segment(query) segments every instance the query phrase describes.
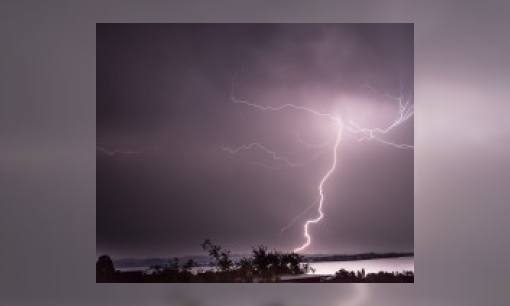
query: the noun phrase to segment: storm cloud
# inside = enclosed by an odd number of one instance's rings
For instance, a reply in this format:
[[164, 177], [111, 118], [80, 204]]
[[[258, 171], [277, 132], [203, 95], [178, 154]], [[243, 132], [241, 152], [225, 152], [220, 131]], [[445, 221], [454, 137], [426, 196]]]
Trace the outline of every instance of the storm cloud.
[[[333, 154], [332, 145], [319, 149], [303, 146], [302, 141], [318, 144], [332, 142], [336, 128], [324, 118], [293, 110], [267, 112], [232, 102], [231, 96], [262, 105], [275, 107], [287, 103], [309, 107], [332, 114], [354, 118], [365, 126], [383, 126], [394, 119], [398, 104], [362, 86], [368, 84], [384, 93], [398, 95], [402, 89], [413, 99], [413, 24], [97, 24], [97, 252], [120, 256], [171, 255], [201, 253], [200, 244], [207, 237], [235, 252], [248, 252], [253, 245], [263, 244], [280, 250], [291, 250], [304, 242], [303, 222], [318, 215], [313, 208], [281, 235], [280, 230], [315, 200], [319, 181], [331, 165]], [[381, 251], [412, 251], [414, 242], [414, 152], [367, 141], [359, 142], [347, 138], [342, 140], [338, 152], [338, 167], [325, 186], [324, 219], [309, 228], [314, 240], [307, 251], [315, 253], [339, 253]], [[222, 150], [222, 146], [233, 148], [255, 141], [293, 161], [306, 162], [305, 166], [272, 170], [252, 164], [259, 163], [282, 166], [260, 150], [244, 151], [234, 155]], [[387, 138], [392, 141], [413, 144], [414, 124], [412, 119], [397, 128]]]

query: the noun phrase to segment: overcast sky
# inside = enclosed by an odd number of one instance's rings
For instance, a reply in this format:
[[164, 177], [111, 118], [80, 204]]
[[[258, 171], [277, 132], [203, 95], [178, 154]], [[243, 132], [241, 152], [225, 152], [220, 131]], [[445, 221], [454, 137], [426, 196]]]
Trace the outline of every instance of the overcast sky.
[[[310, 209], [282, 234], [280, 230], [307, 208], [318, 197], [318, 184], [333, 162], [333, 143], [337, 130], [330, 120], [300, 111], [265, 111], [231, 101], [232, 87], [237, 98], [261, 105], [275, 107], [291, 103], [353, 120], [368, 128], [380, 127], [391, 122], [397, 113], [399, 104], [383, 95], [404, 93], [412, 104], [413, 84], [413, 24], [407, 24], [300, 24], [97, 24], [97, 253], [106, 253], [116, 256], [165, 256], [203, 253], [199, 244], [208, 238], [234, 252], [249, 252], [252, 246], [262, 244], [279, 250], [290, 251], [304, 243], [303, 223], [318, 216], [317, 208]], [[324, 186], [324, 219], [309, 228], [313, 239], [306, 252], [317, 253], [414, 251], [414, 193], [413, 150], [396, 148], [372, 141], [358, 142], [344, 136], [337, 151], [338, 165]], [[221, 147], [235, 148], [255, 142], [259, 143], [288, 159], [305, 165], [292, 168], [272, 159], [262, 150], [241, 151], [233, 156]], [[385, 140], [413, 145], [413, 118], [393, 130]], [[367, 88], [364, 83], [378, 89], [381, 95]], [[304, 142], [325, 146], [309, 147]]]

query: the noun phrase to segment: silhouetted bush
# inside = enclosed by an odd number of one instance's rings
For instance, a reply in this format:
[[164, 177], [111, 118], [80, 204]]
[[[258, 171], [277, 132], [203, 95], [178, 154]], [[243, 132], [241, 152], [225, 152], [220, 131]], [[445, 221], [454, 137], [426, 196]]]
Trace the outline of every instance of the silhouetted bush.
[[356, 273], [347, 271], [345, 269], [341, 269], [336, 273], [334, 277], [326, 280], [327, 282], [342, 283], [414, 283], [414, 272], [410, 271], [405, 271], [401, 273], [394, 272], [390, 273], [381, 271], [377, 273], [370, 273], [366, 275], [364, 269]]
[[96, 263], [96, 281], [99, 282], [110, 282], [114, 280], [115, 278], [115, 270], [113, 262], [109, 256], [107, 255], [103, 255], [98, 258], [98, 259]]

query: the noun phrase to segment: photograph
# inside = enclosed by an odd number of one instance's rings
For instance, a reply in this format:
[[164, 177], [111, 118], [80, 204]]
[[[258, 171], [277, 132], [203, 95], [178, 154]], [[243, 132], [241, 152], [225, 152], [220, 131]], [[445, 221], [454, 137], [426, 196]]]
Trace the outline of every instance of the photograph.
[[414, 174], [414, 23], [96, 23], [96, 283], [414, 283]]

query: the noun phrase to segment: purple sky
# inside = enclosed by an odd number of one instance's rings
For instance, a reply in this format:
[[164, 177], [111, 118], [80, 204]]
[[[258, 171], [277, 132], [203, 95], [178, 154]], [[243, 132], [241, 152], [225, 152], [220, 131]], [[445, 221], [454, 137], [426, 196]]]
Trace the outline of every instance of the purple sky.
[[[275, 107], [289, 103], [356, 120], [366, 127], [384, 126], [394, 119], [398, 104], [368, 90], [363, 84], [367, 83], [385, 93], [399, 94], [400, 84], [406, 94], [413, 93], [413, 24], [407, 24], [151, 24], [97, 24], [97, 146], [103, 149], [97, 150], [97, 252], [120, 256], [162, 256], [186, 254], [201, 254], [200, 243], [209, 238], [234, 252], [249, 252], [252, 246], [263, 244], [276, 249], [289, 251], [304, 243], [303, 222], [317, 216], [317, 209], [312, 209], [281, 235], [280, 230], [311, 204], [318, 194], [317, 185], [332, 163], [333, 152], [331, 144], [322, 149], [306, 148], [295, 134], [312, 143], [330, 142], [335, 138], [336, 128], [326, 119], [297, 111], [264, 112], [232, 101], [230, 97], [233, 77], [237, 76], [235, 86], [236, 97], [256, 104]], [[414, 251], [414, 151], [393, 148], [374, 141], [357, 142], [345, 137], [337, 150], [338, 166], [325, 185], [324, 219], [309, 228], [314, 241], [306, 251], [314, 253]], [[222, 145], [233, 148], [256, 141], [294, 161], [307, 161], [320, 152], [319, 157], [301, 167], [270, 170], [246, 162], [278, 164], [261, 151], [242, 152], [234, 156], [221, 149]], [[413, 145], [413, 118], [396, 128], [384, 139]]]

